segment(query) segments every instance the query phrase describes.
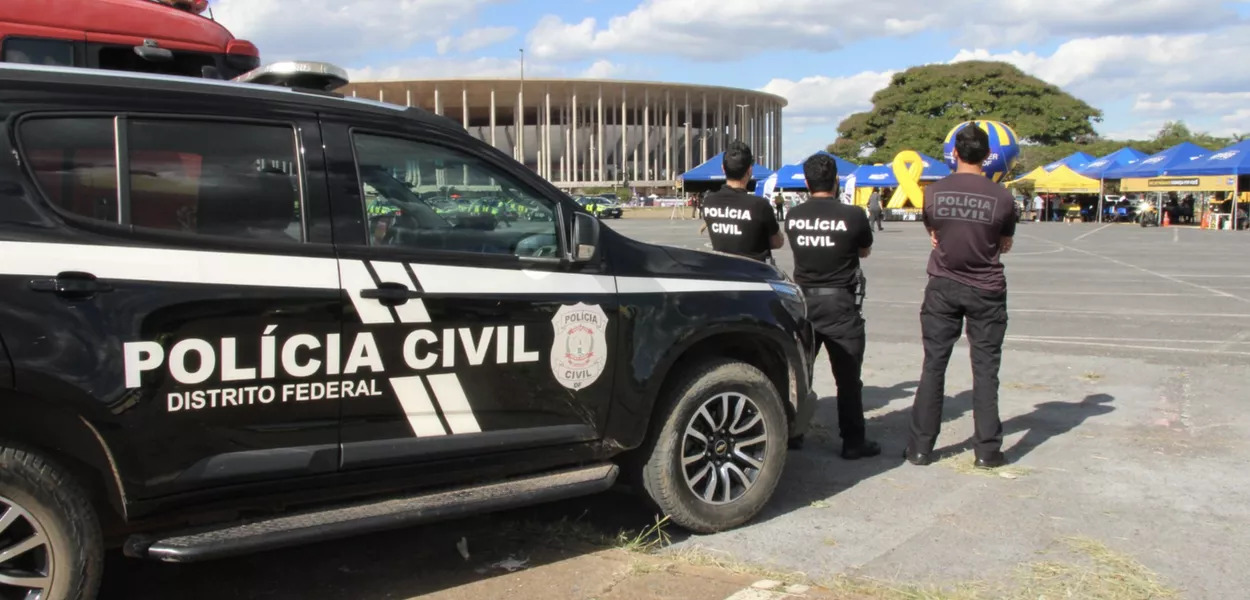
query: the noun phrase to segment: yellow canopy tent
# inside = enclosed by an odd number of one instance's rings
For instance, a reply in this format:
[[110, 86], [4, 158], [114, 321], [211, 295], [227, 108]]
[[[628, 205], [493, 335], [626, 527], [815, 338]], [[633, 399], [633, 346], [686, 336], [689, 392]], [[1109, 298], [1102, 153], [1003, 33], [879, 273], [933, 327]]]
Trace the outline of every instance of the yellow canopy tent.
[[1027, 174], [1016, 179], [1006, 183], [1006, 185], [1011, 186], [1021, 183], [1028, 182], [1035, 182], [1049, 174], [1044, 168], [1039, 166]]
[[1064, 164], [1035, 181], [1034, 188], [1036, 192], [1070, 194], [1098, 194], [1101, 190], [1101, 182], [1097, 179], [1086, 177], [1077, 173]]

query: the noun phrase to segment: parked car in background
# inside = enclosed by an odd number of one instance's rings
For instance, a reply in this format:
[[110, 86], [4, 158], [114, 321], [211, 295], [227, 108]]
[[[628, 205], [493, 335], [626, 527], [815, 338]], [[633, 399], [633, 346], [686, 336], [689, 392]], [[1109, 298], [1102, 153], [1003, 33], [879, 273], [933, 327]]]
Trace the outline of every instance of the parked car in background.
[[615, 200], [600, 196], [582, 196], [577, 199], [577, 203], [591, 213], [600, 218], [605, 218], [620, 219], [623, 215], [623, 210], [619, 203]]

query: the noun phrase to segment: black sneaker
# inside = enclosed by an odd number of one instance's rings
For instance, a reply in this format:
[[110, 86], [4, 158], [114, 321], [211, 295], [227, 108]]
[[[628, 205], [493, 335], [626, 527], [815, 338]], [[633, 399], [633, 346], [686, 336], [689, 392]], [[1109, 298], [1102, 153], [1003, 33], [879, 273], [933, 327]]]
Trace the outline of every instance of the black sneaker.
[[873, 441], [865, 441], [856, 445], [844, 445], [841, 453], [841, 457], [846, 460], [856, 460], [864, 458], [876, 456], [881, 454], [882, 450], [879, 444]]

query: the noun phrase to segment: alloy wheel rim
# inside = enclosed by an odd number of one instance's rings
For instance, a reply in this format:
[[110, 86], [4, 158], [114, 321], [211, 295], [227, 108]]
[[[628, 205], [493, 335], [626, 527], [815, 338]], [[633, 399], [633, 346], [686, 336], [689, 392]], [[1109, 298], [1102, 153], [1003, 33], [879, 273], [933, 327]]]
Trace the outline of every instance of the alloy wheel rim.
[[0, 495], [0, 600], [47, 600], [53, 579], [54, 565], [52, 548], [46, 529], [32, 514], [10, 499]]
[[690, 491], [703, 501], [715, 505], [728, 504], [742, 497], [753, 487], [763, 470], [768, 443], [766, 426], [760, 408], [746, 395], [734, 392], [725, 392], [707, 399], [691, 417], [684, 431], [681, 447], [681, 462], [684, 479]]

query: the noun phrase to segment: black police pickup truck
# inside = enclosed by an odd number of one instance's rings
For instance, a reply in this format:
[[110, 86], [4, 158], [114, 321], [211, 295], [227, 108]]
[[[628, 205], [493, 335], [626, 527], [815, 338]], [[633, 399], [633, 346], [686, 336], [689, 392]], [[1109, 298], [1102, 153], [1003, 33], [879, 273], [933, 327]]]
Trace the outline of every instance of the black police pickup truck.
[[[419, 110], [349, 98], [316, 87], [315, 70], [288, 63], [233, 81], [0, 64], [0, 597], [62, 599], [94, 596], [106, 548], [122, 548], [127, 556], [182, 563], [356, 534], [433, 519], [595, 493], [618, 483], [630, 485], [681, 526], [700, 533], [731, 528], [753, 518], [775, 490], [789, 443], [803, 433], [811, 411], [811, 343], [802, 298], [779, 270], [760, 262], [641, 243], [604, 228], [558, 189], [451, 121]], [[467, 197], [505, 198], [529, 209], [530, 218], [487, 226], [445, 218], [422, 201], [422, 192], [450, 184]], [[281, 73], [305, 73], [281, 85]]]

